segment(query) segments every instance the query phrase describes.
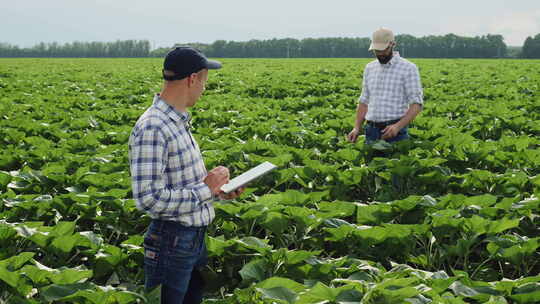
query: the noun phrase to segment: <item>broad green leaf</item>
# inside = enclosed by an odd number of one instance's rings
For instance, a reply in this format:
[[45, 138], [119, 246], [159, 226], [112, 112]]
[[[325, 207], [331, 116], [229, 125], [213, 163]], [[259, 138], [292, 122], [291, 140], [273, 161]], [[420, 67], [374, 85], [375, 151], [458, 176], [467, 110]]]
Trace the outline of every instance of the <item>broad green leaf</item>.
[[268, 212], [265, 216], [264, 220], [261, 223], [262, 226], [269, 230], [276, 235], [278, 235], [282, 234], [282, 232], [288, 228], [288, 222], [289, 222], [288, 218], [280, 213], [276, 212]]
[[520, 303], [540, 303], [540, 283], [528, 283], [515, 288], [510, 298]]
[[258, 238], [254, 237], [244, 237], [244, 238], [237, 240], [235, 240], [236, 243], [246, 248], [252, 249], [261, 253], [264, 253], [270, 250], [271, 250], [271, 246], [269, 245], [264, 241]]
[[0, 279], [9, 285], [14, 288], [16, 288], [18, 284], [20, 276], [18, 273], [10, 271], [4, 266], [0, 266]]
[[73, 234], [76, 226], [76, 222], [68, 222], [62, 221], [57, 223], [51, 233], [51, 236], [59, 237], [62, 236], [69, 236]]
[[292, 291], [291, 290], [284, 287], [276, 287], [267, 289], [263, 288], [257, 288], [255, 289], [264, 295], [264, 297], [277, 301], [279, 301], [279, 303], [294, 303], [297, 298], [297, 294]]
[[13, 271], [18, 269], [20, 268], [34, 257], [35, 253], [29, 252], [24, 252], [17, 255], [4, 260], [0, 261], [0, 267], [5, 267], [5, 268]]
[[293, 250], [291, 251], [287, 251], [285, 252], [286, 258], [286, 264], [291, 265], [297, 264], [302, 262], [307, 259], [318, 255], [322, 252], [320, 251], [313, 251], [297, 250]]
[[257, 287], [266, 289], [270, 289], [278, 287], [284, 287], [296, 293], [298, 293], [306, 289], [307, 288], [303, 285], [297, 282], [287, 278], [285, 278], [274, 276], [259, 283], [255, 285]]
[[239, 273], [243, 280], [247, 281], [252, 280], [260, 282], [267, 278], [267, 270], [269, 266], [267, 262], [263, 259], [255, 259], [243, 266]]
[[77, 246], [81, 238], [79, 235], [75, 234], [76, 235], [65, 235], [58, 237], [54, 238], [50, 246], [55, 249], [58, 250], [63, 253], [68, 253], [72, 251], [75, 246]]
[[375, 204], [371, 205], [363, 206], [358, 206], [357, 211], [357, 224], [375, 225], [391, 221], [394, 216], [394, 213], [391, 206], [386, 204]]
[[2, 171], [0, 171], [0, 189], [5, 189], [10, 182], [11, 182], [12, 178], [10, 174], [6, 172]]
[[232, 241], [226, 241], [222, 239], [224, 238], [219, 237], [215, 238], [210, 236], [207, 236], [205, 241], [207, 248], [209, 256], [221, 256], [225, 251], [228, 247], [232, 245]]
[[332, 201], [334, 202], [322, 202], [318, 204], [319, 212], [324, 213], [325, 216], [332, 217], [339, 217], [341, 218], [350, 216], [354, 214], [357, 208], [357, 207], [354, 203], [350, 202]]
[[92, 270], [81, 269], [75, 268], [67, 268], [61, 267], [63, 268], [58, 269], [56, 273], [53, 273], [50, 277], [52, 283], [61, 285], [64, 284], [71, 284], [84, 282], [86, 279], [90, 279], [93, 273]]
[[[99, 235], [91, 231], [85, 231], [78, 233], [83, 237], [89, 240], [88, 246], [94, 249], [98, 249], [102, 245], [104, 241], [102, 237]], [[79, 244], [82, 246], [85, 246], [85, 242], [81, 239]], [[136, 237], [141, 237], [137, 235]]]
[[58, 301], [73, 295], [80, 291], [87, 291], [90, 293], [95, 293], [95, 286], [90, 283], [79, 283], [75, 284], [70, 284], [60, 285], [56, 284], [50, 285], [41, 289], [40, 295], [47, 301]]

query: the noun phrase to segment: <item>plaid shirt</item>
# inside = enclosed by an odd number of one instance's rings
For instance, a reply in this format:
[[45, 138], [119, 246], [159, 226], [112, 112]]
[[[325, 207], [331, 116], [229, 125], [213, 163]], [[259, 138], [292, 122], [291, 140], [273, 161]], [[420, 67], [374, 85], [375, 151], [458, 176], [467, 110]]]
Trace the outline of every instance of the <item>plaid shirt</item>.
[[386, 64], [381, 64], [376, 60], [366, 65], [363, 77], [362, 92], [358, 102], [368, 105], [368, 110], [366, 116], [366, 120], [378, 122], [388, 121], [398, 119], [404, 116], [408, 109], [409, 105], [415, 103], [423, 105], [423, 92], [418, 69], [415, 64], [401, 57], [395, 52], [392, 59]]
[[199, 148], [189, 129], [190, 116], [186, 113], [178, 112], [156, 94], [153, 104], [138, 120], [132, 131], [129, 141], [129, 155], [133, 194], [138, 209], [147, 212], [153, 219], [176, 221], [186, 226], [208, 226], [215, 216], [212, 204], [213, 196], [209, 188], [203, 181], [207, 173]]

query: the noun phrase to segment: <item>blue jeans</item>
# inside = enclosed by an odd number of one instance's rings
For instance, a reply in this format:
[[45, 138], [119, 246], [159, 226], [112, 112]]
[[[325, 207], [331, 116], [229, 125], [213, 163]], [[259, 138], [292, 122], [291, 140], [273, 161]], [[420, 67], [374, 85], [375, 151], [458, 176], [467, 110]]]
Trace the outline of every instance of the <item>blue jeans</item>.
[[149, 290], [154, 288], [161, 284], [161, 303], [201, 303], [204, 283], [199, 270], [207, 264], [207, 256], [205, 242], [206, 227], [187, 227], [171, 221], [152, 220], [147, 232], [144, 237], [144, 243], [145, 255], [144, 259], [145, 281], [145, 288]]
[[[365, 143], [368, 144], [372, 144], [376, 141], [381, 139], [382, 135], [382, 132], [384, 128], [380, 128], [373, 126], [369, 124], [365, 124], [364, 126], [365, 136]], [[385, 140], [385, 141], [390, 143], [399, 141], [404, 140], [409, 138], [408, 131], [408, 127], [403, 127], [405, 128], [401, 129], [395, 137]]]

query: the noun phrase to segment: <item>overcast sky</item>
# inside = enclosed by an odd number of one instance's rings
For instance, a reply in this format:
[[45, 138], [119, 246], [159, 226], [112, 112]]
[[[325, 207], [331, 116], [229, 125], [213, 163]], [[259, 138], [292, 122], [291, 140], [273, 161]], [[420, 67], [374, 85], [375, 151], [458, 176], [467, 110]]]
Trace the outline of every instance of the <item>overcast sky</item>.
[[148, 39], [154, 47], [168, 47], [175, 43], [202, 42], [208, 43], [217, 40], [227, 40], [244, 41], [252, 39], [326, 37], [369, 37], [376, 28], [383, 26], [393, 29], [396, 34], [411, 34], [415, 36], [454, 34], [472, 36], [488, 34], [502, 34], [508, 45], [522, 45], [526, 37], [540, 33], [540, 0], [443, 0], [376, 1], [346, 0], [271, 0], [267, 1], [247, 0], [143, 0], [22, 0], [16, 1], [0, 0], [0, 41], [25, 47], [41, 42], [110, 41], [132, 39]]

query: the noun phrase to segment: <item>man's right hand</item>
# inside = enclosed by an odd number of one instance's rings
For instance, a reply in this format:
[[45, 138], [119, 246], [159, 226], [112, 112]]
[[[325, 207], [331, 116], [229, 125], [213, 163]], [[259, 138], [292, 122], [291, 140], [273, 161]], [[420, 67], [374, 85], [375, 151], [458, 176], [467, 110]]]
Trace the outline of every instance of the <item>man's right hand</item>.
[[356, 142], [357, 139], [360, 132], [359, 133], [359, 129], [355, 128], [352, 129], [352, 130], [347, 136], [348, 141], [353, 143]]
[[211, 191], [214, 196], [218, 196], [221, 191], [221, 187], [225, 184], [229, 182], [229, 171], [227, 167], [219, 166], [211, 170], [210, 170], [204, 180], [204, 183], [207, 184]]

